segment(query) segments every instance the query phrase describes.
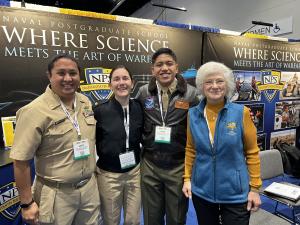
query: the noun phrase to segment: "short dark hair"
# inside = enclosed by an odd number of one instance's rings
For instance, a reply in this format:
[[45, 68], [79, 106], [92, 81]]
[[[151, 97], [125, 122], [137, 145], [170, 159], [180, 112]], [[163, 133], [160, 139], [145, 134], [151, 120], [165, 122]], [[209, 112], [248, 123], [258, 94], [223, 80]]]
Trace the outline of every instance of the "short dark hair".
[[62, 54], [55, 55], [50, 61], [48, 64], [48, 68], [47, 70], [49, 74], [51, 74], [51, 70], [53, 69], [55, 62], [56, 62], [60, 59], [64, 58], [69, 59], [76, 63], [77, 67], [79, 71], [80, 74], [81, 69], [79, 65], [79, 64], [75, 58], [70, 55], [66, 53], [62, 53]]
[[111, 83], [112, 74], [118, 69], [125, 69], [128, 73], [132, 81], [133, 79], [133, 78], [132, 74], [128, 68], [126, 66], [122, 65], [118, 65], [112, 69], [109, 75], [109, 83]]
[[161, 48], [159, 49], [153, 54], [152, 59], [152, 64], [154, 64], [158, 56], [162, 54], [166, 54], [171, 56], [176, 63], [177, 63], [177, 59], [176, 55], [171, 49], [167, 48]]

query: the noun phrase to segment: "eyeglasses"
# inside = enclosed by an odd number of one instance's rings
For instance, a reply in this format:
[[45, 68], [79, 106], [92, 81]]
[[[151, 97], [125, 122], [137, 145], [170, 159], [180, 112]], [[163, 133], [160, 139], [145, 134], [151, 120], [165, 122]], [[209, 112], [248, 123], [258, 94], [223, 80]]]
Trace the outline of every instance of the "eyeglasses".
[[225, 80], [219, 79], [215, 80], [208, 80], [203, 82], [204, 85], [208, 87], [210, 87], [214, 85], [215, 83], [217, 86], [221, 86], [225, 84]]

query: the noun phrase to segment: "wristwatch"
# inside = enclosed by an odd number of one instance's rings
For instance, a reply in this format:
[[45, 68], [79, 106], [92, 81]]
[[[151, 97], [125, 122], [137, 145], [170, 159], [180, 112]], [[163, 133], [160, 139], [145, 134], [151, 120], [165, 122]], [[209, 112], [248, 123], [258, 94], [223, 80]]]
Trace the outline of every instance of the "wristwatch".
[[20, 206], [22, 209], [27, 208], [34, 203], [34, 199], [33, 199], [28, 203], [26, 203], [20, 204]]

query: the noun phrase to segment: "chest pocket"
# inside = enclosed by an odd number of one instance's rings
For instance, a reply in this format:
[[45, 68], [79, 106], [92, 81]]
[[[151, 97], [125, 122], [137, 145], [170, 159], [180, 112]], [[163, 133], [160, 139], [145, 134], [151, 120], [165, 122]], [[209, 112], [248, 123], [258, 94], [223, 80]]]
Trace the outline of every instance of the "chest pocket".
[[73, 129], [75, 130], [73, 127], [72, 123], [67, 119], [65, 119], [65, 120], [61, 122], [60, 121], [58, 125], [57, 122], [53, 121], [52, 125], [49, 126], [42, 140], [41, 149], [45, 150], [45, 152], [41, 151], [39, 152], [42, 154], [46, 154], [50, 148], [53, 152], [64, 150], [62, 149], [67, 149], [72, 148], [73, 138], [74, 134]]
[[69, 132], [73, 129], [73, 126], [70, 121], [69, 122], [68, 120], [63, 123], [58, 125], [53, 125], [53, 126], [49, 128], [49, 133], [48, 131], [49, 136], [55, 136], [57, 137], [62, 136]]
[[95, 126], [96, 125], [96, 121], [94, 117], [95, 116], [87, 116], [89, 117], [85, 117], [84, 119], [87, 125], [93, 126], [94, 125]]

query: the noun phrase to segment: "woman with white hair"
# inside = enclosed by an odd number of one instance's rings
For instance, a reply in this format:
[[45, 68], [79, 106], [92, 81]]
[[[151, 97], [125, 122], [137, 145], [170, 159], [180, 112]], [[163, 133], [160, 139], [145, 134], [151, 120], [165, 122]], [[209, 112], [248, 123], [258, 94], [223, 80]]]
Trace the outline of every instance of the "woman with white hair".
[[234, 91], [235, 87], [234, 78], [232, 72], [228, 67], [221, 63], [215, 62], [208, 62], [199, 68], [196, 79], [196, 85], [202, 95], [202, 100], [197, 106], [190, 108], [188, 122], [184, 182], [183, 191], [186, 197], [192, 197], [199, 225], [217, 225], [221, 221], [223, 225], [249, 225], [250, 211], [256, 211], [261, 203], [258, 191], [262, 183], [260, 176], [260, 172], [259, 149], [257, 145], [256, 129], [250, 117], [250, 110], [242, 105], [236, 104], [229, 101], [230, 98]]

